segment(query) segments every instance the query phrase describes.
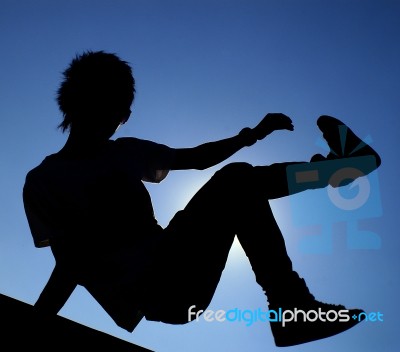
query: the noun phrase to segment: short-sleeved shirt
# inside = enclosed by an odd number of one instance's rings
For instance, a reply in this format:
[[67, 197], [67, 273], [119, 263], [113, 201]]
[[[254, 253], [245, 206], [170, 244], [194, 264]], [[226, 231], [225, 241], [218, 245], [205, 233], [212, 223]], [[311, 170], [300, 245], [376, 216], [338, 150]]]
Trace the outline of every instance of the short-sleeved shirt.
[[109, 141], [105, 147], [94, 154], [71, 157], [61, 152], [47, 156], [41, 163], [27, 174], [23, 190], [23, 197], [26, 214], [35, 246], [40, 248], [50, 244], [57, 260], [58, 254], [71, 269], [79, 284], [85, 287], [100, 304], [121, 327], [131, 331], [137, 306], [136, 295], [142, 282], [145, 270], [152, 260], [153, 247], [163, 232], [155, 217], [150, 196], [143, 181], [159, 183], [168, 175], [174, 155], [174, 149], [162, 144], [136, 138], [127, 137]]

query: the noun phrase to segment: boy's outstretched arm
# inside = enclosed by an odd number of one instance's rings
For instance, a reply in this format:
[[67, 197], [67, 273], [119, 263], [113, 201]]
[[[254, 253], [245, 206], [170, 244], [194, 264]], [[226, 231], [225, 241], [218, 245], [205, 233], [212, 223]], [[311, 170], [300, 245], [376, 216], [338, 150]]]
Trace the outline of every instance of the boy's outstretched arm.
[[256, 127], [252, 128], [247, 127], [241, 130], [238, 135], [228, 138], [212, 142], [205, 143], [192, 148], [184, 148], [176, 149], [176, 156], [170, 170], [178, 170], [195, 169], [202, 170], [213, 166], [227, 159], [245, 146], [251, 146], [259, 140], [261, 140], [274, 131], [283, 129], [292, 131], [294, 128], [291, 119], [287, 116], [281, 113], [269, 113], [264, 117]]

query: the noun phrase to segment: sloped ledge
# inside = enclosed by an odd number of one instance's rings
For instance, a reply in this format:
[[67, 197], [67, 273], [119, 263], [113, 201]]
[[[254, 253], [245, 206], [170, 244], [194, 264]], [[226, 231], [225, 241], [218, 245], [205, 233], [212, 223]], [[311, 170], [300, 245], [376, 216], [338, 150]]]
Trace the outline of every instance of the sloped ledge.
[[145, 348], [117, 338], [113, 336], [83, 325], [61, 316], [43, 317], [35, 312], [32, 305], [26, 303], [2, 294], [0, 294], [0, 318], [1, 324], [0, 341], [0, 351], [15, 351], [19, 348], [26, 348], [41, 352], [71, 349], [74, 351], [94, 351], [127, 352], [155, 352]]

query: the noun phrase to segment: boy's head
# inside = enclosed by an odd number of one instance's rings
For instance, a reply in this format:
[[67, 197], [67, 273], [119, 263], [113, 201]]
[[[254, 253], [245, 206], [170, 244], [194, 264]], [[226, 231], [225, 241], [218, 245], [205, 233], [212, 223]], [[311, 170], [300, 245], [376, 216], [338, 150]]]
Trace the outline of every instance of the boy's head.
[[63, 115], [63, 120], [59, 127], [64, 132], [75, 125], [83, 124], [87, 125], [91, 124], [93, 127], [97, 124], [106, 123], [106, 119], [112, 118], [116, 119], [120, 118], [122, 122], [129, 117], [130, 107], [133, 102], [135, 93], [135, 81], [132, 74], [132, 70], [130, 66], [127, 62], [123, 61], [115, 54], [102, 51], [86, 51], [73, 59], [68, 67], [63, 73], [63, 80], [57, 92], [57, 103]]

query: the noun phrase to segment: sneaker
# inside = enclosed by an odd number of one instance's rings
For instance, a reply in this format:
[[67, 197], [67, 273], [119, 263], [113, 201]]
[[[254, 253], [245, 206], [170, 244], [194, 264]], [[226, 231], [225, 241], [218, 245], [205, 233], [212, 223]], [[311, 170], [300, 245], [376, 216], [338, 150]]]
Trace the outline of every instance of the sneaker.
[[365, 319], [366, 315], [362, 309], [348, 309], [344, 306], [324, 303], [316, 300], [314, 296], [310, 292], [304, 279], [299, 277], [298, 273], [294, 271], [286, 277], [285, 281], [270, 287], [265, 291], [268, 297], [269, 319], [272, 334], [277, 347], [285, 347], [292, 346], [319, 340], [336, 335], [353, 327]]
[[380, 166], [381, 162], [381, 158], [376, 151], [363, 141], [347, 126], [341, 121], [336, 118], [326, 115], [322, 115], [317, 119], [317, 124], [330, 148], [330, 152], [327, 157], [327, 159], [333, 159], [364, 156], [371, 156], [375, 158], [376, 168]]
[[269, 305], [270, 315], [271, 320], [271, 311], [277, 312], [270, 324], [276, 347], [285, 347], [297, 345], [327, 338], [343, 332], [353, 327], [366, 318], [362, 309], [347, 309], [342, 305], [327, 304], [315, 300], [311, 302], [283, 307], [279, 307], [275, 305]]

